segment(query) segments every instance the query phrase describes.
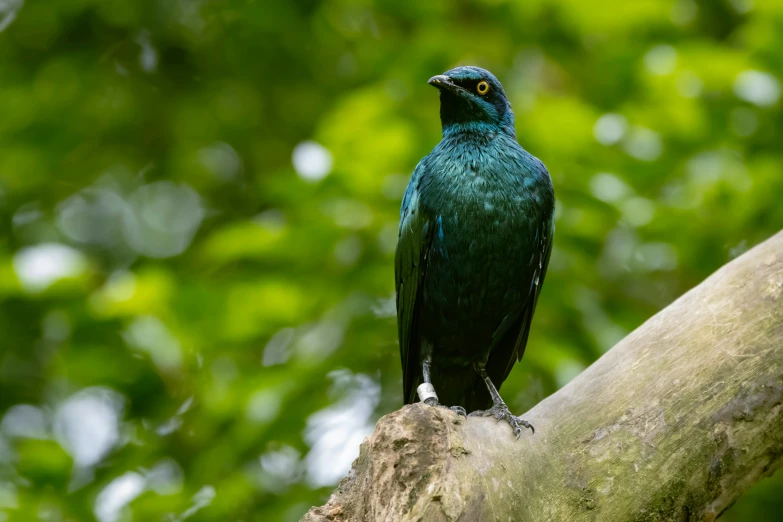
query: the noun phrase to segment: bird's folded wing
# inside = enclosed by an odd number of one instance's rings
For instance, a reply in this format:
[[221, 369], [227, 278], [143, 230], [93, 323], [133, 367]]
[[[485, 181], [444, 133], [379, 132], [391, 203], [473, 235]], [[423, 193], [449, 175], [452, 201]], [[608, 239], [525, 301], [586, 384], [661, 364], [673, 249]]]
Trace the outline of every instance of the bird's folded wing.
[[420, 291], [426, 271], [427, 254], [430, 246], [432, 228], [429, 217], [419, 203], [418, 183], [424, 173], [424, 166], [420, 162], [416, 168], [404, 197], [401, 211], [399, 237], [395, 259], [395, 278], [396, 282], [398, 331], [403, 374], [404, 399], [406, 403], [414, 402], [414, 387], [418, 378], [419, 350], [419, 341], [416, 331], [417, 308], [421, 298]]
[[[507, 315], [493, 335], [493, 347], [488, 369], [490, 377], [498, 385], [505, 380], [516, 362], [522, 359], [525, 350], [536, 305], [545, 277], [551, 253], [554, 233], [554, 218], [544, 222], [536, 232], [535, 241], [537, 254], [532, 260], [530, 289], [525, 300]], [[515, 342], [509, 342], [511, 336], [516, 336]]]

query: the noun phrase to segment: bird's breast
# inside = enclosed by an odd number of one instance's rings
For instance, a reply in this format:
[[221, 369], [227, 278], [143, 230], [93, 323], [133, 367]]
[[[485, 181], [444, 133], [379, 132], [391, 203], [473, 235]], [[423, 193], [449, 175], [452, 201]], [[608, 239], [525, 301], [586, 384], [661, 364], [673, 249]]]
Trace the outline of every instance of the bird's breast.
[[434, 166], [432, 178], [421, 187], [421, 200], [435, 220], [425, 285], [425, 300], [430, 311], [445, 326], [456, 331], [466, 328], [470, 330], [479, 325], [495, 325], [523, 297], [534, 273], [532, 265], [537, 250], [536, 233], [540, 223], [546, 219], [546, 181], [518, 161], [504, 161], [502, 155], [478, 148], [467, 154], [451, 154], [450, 160]]
[[468, 197], [457, 196], [449, 202], [445, 202], [435, 220], [436, 229], [431, 247], [427, 279], [426, 298], [448, 323], [461, 323], [463, 327], [473, 321], [493, 325], [496, 317], [500, 318], [522, 295], [524, 288], [529, 287], [530, 246], [532, 242], [532, 216], [526, 217], [524, 207], [513, 193], [493, 191], [476, 192]]

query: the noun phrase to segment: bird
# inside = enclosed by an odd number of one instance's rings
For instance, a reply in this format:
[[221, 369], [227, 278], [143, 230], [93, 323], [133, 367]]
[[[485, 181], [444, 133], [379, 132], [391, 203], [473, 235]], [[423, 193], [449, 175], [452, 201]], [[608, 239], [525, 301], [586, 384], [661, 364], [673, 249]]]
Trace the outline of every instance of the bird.
[[555, 198], [551, 178], [543, 163], [520, 146], [516, 137], [514, 115], [502, 85], [491, 72], [475, 66], [460, 66], [428, 79], [428, 83], [439, 90], [442, 140], [416, 165], [402, 200], [395, 258], [396, 307], [405, 404], [415, 403], [417, 398], [429, 405], [447, 407], [462, 415], [491, 417], [508, 422], [518, 440], [524, 427], [536, 431], [530, 423], [511, 413], [498, 391], [516, 362], [522, 359], [527, 344], [531, 323], [552, 252]]

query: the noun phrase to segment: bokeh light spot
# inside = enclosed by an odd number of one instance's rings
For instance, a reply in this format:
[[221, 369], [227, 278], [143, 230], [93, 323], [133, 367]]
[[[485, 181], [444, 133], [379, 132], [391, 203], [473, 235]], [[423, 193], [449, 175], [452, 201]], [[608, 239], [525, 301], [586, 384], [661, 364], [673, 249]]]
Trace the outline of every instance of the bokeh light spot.
[[631, 193], [631, 189], [627, 184], [614, 174], [602, 172], [595, 175], [590, 182], [590, 188], [593, 195], [600, 200], [607, 202], [616, 202]]
[[34, 246], [23, 248], [14, 255], [13, 262], [14, 269], [21, 284], [29, 292], [41, 292], [57, 281], [66, 278], [76, 277], [84, 273], [87, 267], [87, 261], [81, 252], [68, 246], [55, 243], [42, 243]]
[[54, 416], [53, 428], [56, 440], [72, 455], [75, 464], [80, 467], [92, 466], [100, 462], [119, 440], [119, 425], [124, 401], [121, 395], [108, 388], [102, 387], [94, 387], [82, 390], [69, 397], [57, 409]]
[[626, 132], [628, 127], [628, 123], [626, 118], [620, 114], [608, 113], [601, 116], [596, 122], [593, 128], [593, 132], [595, 137], [598, 142], [604, 145], [611, 145], [616, 143], [622, 139]]
[[677, 63], [677, 52], [675, 48], [670, 45], [662, 44], [654, 47], [647, 52], [644, 58], [645, 65], [650, 72], [657, 75], [666, 75], [672, 73]]
[[762, 107], [767, 107], [776, 104], [780, 98], [781, 88], [779, 80], [771, 74], [765, 72], [754, 70], [748, 70], [739, 74], [734, 83], [734, 91], [737, 96], [742, 99]]
[[300, 143], [293, 149], [292, 160], [294, 168], [297, 173], [302, 179], [313, 182], [318, 181], [326, 177], [332, 171], [333, 160], [332, 156], [328, 149], [313, 141], [305, 141]]
[[634, 127], [624, 141], [624, 148], [627, 153], [633, 157], [643, 161], [652, 161], [658, 158], [661, 154], [663, 150], [663, 145], [662, 140], [659, 134], [649, 129], [641, 127]]

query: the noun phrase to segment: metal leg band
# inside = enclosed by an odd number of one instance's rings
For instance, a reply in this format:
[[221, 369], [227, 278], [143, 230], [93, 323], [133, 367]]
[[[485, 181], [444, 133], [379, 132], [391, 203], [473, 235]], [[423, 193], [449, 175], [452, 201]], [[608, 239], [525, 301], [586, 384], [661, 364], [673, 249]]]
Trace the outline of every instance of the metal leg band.
[[433, 386], [431, 383], [427, 383], [425, 382], [417, 387], [417, 393], [420, 400], [422, 403], [428, 399], [433, 398], [437, 401], [438, 399], [437, 395]]

